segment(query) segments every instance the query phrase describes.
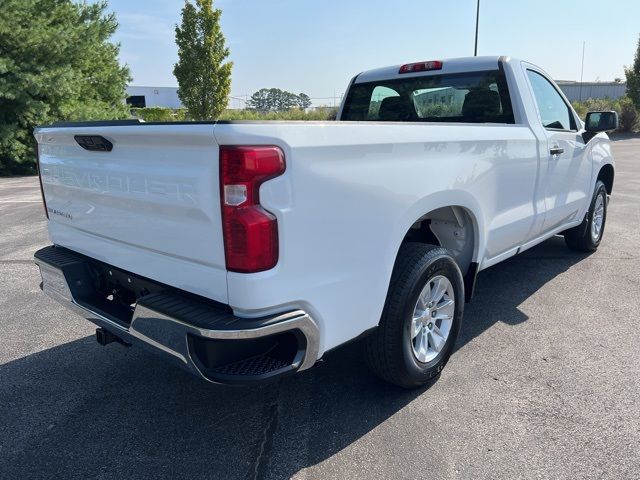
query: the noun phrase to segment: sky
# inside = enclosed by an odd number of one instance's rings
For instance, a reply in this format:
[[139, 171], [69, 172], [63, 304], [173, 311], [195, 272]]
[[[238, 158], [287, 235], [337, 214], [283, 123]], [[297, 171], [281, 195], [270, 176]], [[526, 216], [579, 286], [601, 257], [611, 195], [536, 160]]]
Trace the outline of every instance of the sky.
[[[476, 0], [214, 0], [214, 6], [222, 10], [221, 23], [233, 61], [232, 96], [244, 97], [262, 88], [279, 88], [296, 93], [304, 92], [314, 99], [314, 104], [330, 104], [343, 93], [353, 75], [372, 68], [411, 62], [473, 55], [475, 28]], [[540, 66], [557, 80], [580, 80], [583, 42], [585, 42], [584, 81], [610, 81], [617, 77], [624, 79], [623, 66], [632, 64], [640, 32], [640, 0], [480, 0], [479, 55], [509, 55], [527, 60]], [[177, 86], [172, 70], [178, 57], [173, 32], [185, 0], [109, 0], [109, 9], [115, 13], [120, 25], [113, 39], [121, 44], [120, 59], [130, 67], [133, 78], [132, 85], [157, 86]]]

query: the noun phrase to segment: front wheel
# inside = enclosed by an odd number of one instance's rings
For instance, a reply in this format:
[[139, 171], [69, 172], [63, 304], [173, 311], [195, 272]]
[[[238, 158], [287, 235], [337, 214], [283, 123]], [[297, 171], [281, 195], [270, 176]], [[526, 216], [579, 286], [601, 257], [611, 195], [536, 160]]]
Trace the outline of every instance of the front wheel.
[[568, 247], [574, 250], [588, 252], [595, 251], [598, 247], [602, 239], [607, 215], [607, 191], [603, 182], [598, 180], [596, 183], [594, 194], [588, 211], [583, 221], [580, 225], [564, 232], [565, 241]]
[[419, 387], [428, 384], [438, 376], [452, 354], [462, 321], [464, 301], [464, 291], [462, 274], [450, 253], [444, 248], [417, 243], [402, 244], [393, 272], [388, 294], [379, 326], [365, 341], [366, 358], [372, 371], [386, 381], [407, 388]]

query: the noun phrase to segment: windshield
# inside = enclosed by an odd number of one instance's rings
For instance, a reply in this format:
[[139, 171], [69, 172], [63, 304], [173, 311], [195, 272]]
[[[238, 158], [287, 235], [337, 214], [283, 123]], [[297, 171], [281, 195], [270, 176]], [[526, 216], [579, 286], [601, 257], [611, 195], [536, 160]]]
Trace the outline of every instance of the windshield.
[[347, 121], [391, 121], [414, 122], [454, 122], [477, 123], [514, 123], [512, 109], [505, 77], [501, 71], [490, 71], [415, 77], [354, 84], [349, 91], [341, 119]]

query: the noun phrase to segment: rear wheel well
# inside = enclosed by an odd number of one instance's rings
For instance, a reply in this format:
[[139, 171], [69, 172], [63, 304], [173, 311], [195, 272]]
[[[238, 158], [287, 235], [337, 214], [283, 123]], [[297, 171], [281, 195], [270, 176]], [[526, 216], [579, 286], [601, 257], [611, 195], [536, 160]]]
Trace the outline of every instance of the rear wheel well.
[[612, 193], [613, 184], [614, 178], [614, 170], [611, 164], [605, 164], [600, 170], [598, 174], [597, 180], [601, 180], [604, 184], [609, 195]]
[[401, 243], [416, 242], [440, 246], [449, 250], [456, 261], [463, 275], [467, 274], [471, 267], [475, 245], [475, 228], [473, 217], [469, 211], [463, 207], [455, 206], [449, 206], [436, 209], [420, 217], [409, 229]]

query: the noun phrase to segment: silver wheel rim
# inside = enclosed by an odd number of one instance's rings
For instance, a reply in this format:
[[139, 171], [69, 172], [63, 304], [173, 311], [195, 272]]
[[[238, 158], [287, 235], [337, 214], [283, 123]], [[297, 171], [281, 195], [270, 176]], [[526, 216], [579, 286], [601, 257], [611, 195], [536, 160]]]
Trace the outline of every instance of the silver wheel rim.
[[435, 359], [444, 348], [452, 326], [455, 310], [455, 298], [453, 286], [445, 276], [437, 275], [428, 281], [420, 294], [413, 311], [410, 334], [410, 339], [413, 355], [419, 362], [427, 363]]
[[605, 202], [603, 194], [599, 194], [596, 199], [593, 216], [591, 224], [591, 229], [592, 241], [597, 242], [601, 236], [604, 217], [604, 212]]

